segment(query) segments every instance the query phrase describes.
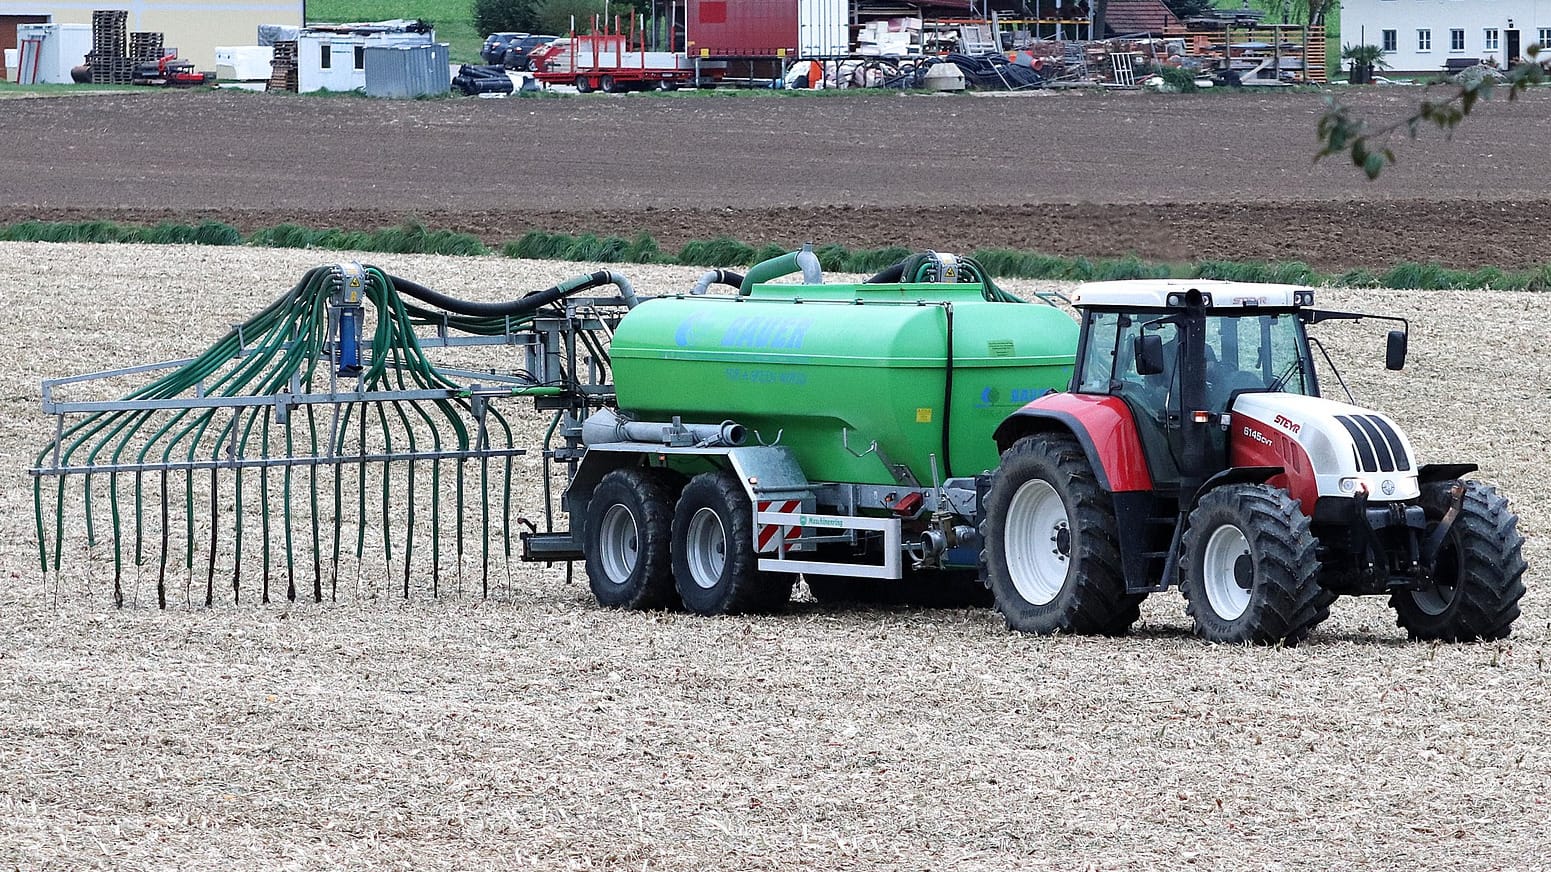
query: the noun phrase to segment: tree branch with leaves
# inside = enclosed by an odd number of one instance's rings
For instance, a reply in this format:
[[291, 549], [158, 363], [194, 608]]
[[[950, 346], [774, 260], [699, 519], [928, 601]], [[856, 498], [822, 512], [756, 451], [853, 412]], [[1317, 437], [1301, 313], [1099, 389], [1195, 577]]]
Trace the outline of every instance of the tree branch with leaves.
[[1315, 161], [1339, 154], [1348, 154], [1353, 165], [1361, 169], [1370, 180], [1377, 178], [1385, 168], [1397, 162], [1389, 143], [1401, 132], [1414, 141], [1423, 127], [1432, 125], [1450, 135], [1479, 104], [1490, 99], [1499, 89], [1506, 90], [1508, 100], [1512, 101], [1530, 87], [1547, 81], [1547, 73], [1538, 60], [1541, 50], [1540, 45], [1531, 45], [1526, 51], [1524, 61], [1510, 69], [1499, 82], [1489, 75], [1460, 74], [1463, 80], [1447, 85], [1446, 97], [1436, 99], [1429, 95], [1446, 86], [1442, 83], [1429, 86], [1429, 91], [1413, 113], [1404, 119], [1383, 126], [1375, 126], [1355, 115], [1350, 107], [1334, 98], [1327, 98], [1327, 107], [1318, 123], [1318, 135], [1321, 145]]

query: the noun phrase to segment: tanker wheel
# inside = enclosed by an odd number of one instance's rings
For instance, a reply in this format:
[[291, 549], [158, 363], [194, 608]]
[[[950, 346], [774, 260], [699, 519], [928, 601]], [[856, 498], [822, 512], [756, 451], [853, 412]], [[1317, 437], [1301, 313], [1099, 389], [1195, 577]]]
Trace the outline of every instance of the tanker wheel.
[[575, 86], [578, 92], [584, 94], [592, 92], [593, 86], [589, 78], [584, 75], [577, 75], [575, 82]]
[[691, 611], [708, 615], [765, 612], [780, 610], [791, 597], [794, 575], [759, 572], [754, 548], [752, 504], [733, 472], [705, 472], [691, 479], [679, 499], [672, 518], [672, 566], [674, 582], [684, 606]]
[[665, 79], [657, 81], [656, 90], [663, 92], [670, 92], [678, 90], [678, 83], [670, 79]]
[[1066, 434], [1033, 434], [1020, 439], [1003, 454], [986, 499], [986, 557], [990, 588], [996, 605], [1011, 629], [1033, 633], [1124, 634], [1139, 615], [1139, 604], [1145, 595], [1126, 593], [1121, 566], [1116, 517], [1110, 496], [1099, 485], [1080, 444]]
[[1449, 481], [1424, 484], [1420, 501], [1429, 521], [1428, 536], [1452, 503], [1451, 488], [1457, 484], [1465, 488], [1462, 507], [1442, 545], [1435, 564], [1435, 584], [1423, 589], [1393, 593], [1389, 604], [1397, 610], [1398, 622], [1415, 639], [1457, 641], [1492, 640], [1508, 637], [1513, 622], [1520, 614], [1519, 601], [1526, 591], [1521, 578], [1527, 567], [1521, 553], [1523, 540], [1517, 529], [1517, 517], [1504, 498], [1488, 485], [1472, 481]]
[[599, 80], [599, 89], [606, 93], [619, 93], [621, 90], [615, 78], [610, 75], [602, 75]]
[[1190, 515], [1182, 547], [1185, 568], [1182, 589], [1196, 633], [1209, 641], [1222, 643], [1295, 644], [1307, 638], [1313, 628], [1327, 617], [1331, 598], [1320, 585], [1316, 541], [1299, 504], [1283, 489], [1263, 484], [1228, 485], [1205, 494]]
[[648, 609], [670, 606], [675, 600], [670, 543], [673, 513], [673, 492], [671, 480], [656, 470], [629, 468], [611, 471], [602, 478], [589, 502], [583, 539], [586, 570], [590, 587], [600, 605], [613, 608]]

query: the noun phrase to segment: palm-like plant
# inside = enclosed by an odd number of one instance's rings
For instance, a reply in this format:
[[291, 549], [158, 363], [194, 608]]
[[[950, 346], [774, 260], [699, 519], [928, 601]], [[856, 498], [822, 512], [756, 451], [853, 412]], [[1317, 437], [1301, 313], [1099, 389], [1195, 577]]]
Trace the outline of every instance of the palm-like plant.
[[1356, 84], [1371, 83], [1374, 70], [1389, 67], [1382, 48], [1376, 45], [1344, 45], [1341, 56], [1343, 60], [1350, 62], [1349, 82]]

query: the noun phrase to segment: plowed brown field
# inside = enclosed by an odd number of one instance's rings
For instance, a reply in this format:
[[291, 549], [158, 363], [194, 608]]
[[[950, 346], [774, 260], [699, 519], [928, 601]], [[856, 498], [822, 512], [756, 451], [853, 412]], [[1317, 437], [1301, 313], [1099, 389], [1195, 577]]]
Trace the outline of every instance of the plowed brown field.
[[[1242, 92], [1177, 95], [1044, 93], [1017, 98], [928, 96], [699, 96], [386, 102], [229, 93], [118, 94], [5, 101], [0, 129], [0, 222], [32, 218], [228, 221], [246, 230], [288, 221], [321, 227], [388, 227], [410, 217], [498, 242], [532, 229], [655, 235], [667, 246], [723, 233], [758, 243], [837, 242], [855, 247], [902, 245], [953, 250], [1002, 245], [1066, 255], [1303, 260], [1327, 269], [1433, 260], [1452, 266], [1518, 266], [1551, 262], [1551, 225], [1539, 220], [1551, 188], [1551, 157], [1533, 132], [1551, 109], [1551, 93], [1484, 104], [1451, 140], [1426, 130], [1419, 144], [1399, 146], [1401, 162], [1373, 184], [1340, 160], [1312, 163], [1322, 94]], [[1378, 122], [1401, 118], [1421, 95], [1418, 88], [1396, 88], [1353, 96], [1359, 111]]]

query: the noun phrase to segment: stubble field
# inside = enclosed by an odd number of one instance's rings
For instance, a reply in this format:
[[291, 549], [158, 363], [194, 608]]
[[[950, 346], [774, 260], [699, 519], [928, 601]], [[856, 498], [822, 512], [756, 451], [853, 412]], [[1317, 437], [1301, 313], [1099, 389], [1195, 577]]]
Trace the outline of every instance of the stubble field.
[[[1134, 635], [1119, 640], [1012, 636], [989, 611], [828, 609], [800, 599], [783, 616], [717, 619], [603, 611], [559, 568], [513, 566], [487, 601], [469, 586], [436, 600], [388, 597], [370, 568], [341, 604], [201, 607], [175, 584], [172, 609], [157, 612], [141, 578], [128, 609], [111, 607], [103, 558], [71, 553], [58, 579], [36, 568], [28, 464], [49, 433], [37, 399], [39, 378], [187, 355], [281, 293], [309, 266], [350, 256], [329, 252], [0, 244], [0, 298], [6, 302], [11, 358], [0, 377], [0, 849], [0, 868], [718, 868], [1099, 869], [1542, 868], [1551, 845], [1551, 722], [1546, 701], [1551, 599], [1545, 592], [1551, 483], [1542, 452], [1551, 428], [1542, 355], [1551, 340], [1551, 301], [1524, 294], [1324, 291], [1323, 302], [1412, 318], [1412, 361], [1401, 374], [1381, 369], [1381, 330], [1358, 324], [1322, 331], [1359, 401], [1397, 416], [1426, 460], [1476, 460], [1522, 512], [1530, 570], [1523, 617], [1506, 643], [1434, 646], [1407, 642], [1382, 600], [1342, 600], [1306, 646], [1287, 650], [1206, 646], [1192, 637], [1177, 593], [1153, 596]], [[597, 265], [366, 254], [362, 258], [458, 297], [504, 299]], [[628, 270], [644, 294], [684, 289], [695, 271], [646, 266]]]

